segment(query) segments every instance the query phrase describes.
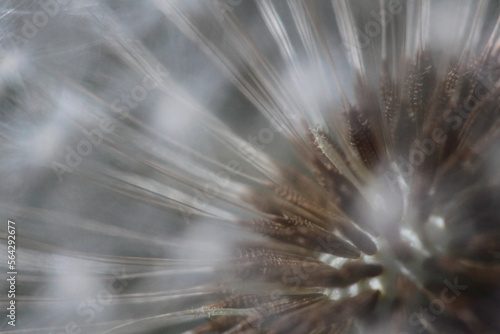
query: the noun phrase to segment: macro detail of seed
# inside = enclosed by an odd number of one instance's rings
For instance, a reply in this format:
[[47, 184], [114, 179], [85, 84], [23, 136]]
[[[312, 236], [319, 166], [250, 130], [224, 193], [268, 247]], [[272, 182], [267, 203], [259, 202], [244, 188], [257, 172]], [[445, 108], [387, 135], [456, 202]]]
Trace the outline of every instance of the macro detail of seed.
[[0, 268], [10, 278], [0, 300], [8, 313], [0, 332], [25, 333], [123, 333], [422, 334], [446, 333], [477, 334], [500, 333], [500, 30], [500, 2], [495, 0], [248, 0], [48, 1], [8, 0], [0, 3], [0, 183], [0, 215], [8, 225], [0, 233], [5, 256]]

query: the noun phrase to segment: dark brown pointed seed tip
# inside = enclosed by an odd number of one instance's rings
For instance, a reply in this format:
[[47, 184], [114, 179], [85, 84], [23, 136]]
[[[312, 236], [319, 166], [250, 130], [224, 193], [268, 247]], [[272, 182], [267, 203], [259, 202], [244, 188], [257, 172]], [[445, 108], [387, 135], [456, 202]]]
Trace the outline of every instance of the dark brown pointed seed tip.
[[372, 278], [381, 275], [383, 272], [383, 266], [378, 264], [356, 263], [347, 263], [341, 267], [341, 271], [345, 273], [349, 277], [349, 281], [353, 283], [365, 278]]
[[357, 306], [356, 312], [355, 312], [357, 316], [365, 316], [370, 313], [374, 310], [378, 302], [380, 295], [381, 294], [379, 290], [368, 290], [362, 292], [353, 298], [356, 300]]

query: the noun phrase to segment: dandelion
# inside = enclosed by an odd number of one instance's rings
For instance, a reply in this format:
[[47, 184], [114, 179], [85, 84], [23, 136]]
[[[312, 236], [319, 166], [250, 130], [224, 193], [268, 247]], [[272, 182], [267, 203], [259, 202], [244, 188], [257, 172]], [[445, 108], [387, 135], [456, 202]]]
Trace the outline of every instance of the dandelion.
[[[372, 1], [243, 0], [239, 1], [152, 0], [146, 1], [5, 1], [0, 4], [1, 180], [0, 213], [16, 224], [16, 264], [15, 297], [2, 296], [3, 309], [15, 302], [15, 313], [8, 311], [1, 330], [19, 333], [396, 333], [499, 333], [500, 249], [498, 164], [500, 81], [499, 2], [491, 0], [471, 1], [388, 0]], [[7, 228], [2, 231], [2, 249], [7, 249]], [[10, 272], [5, 258], [1, 270]]]

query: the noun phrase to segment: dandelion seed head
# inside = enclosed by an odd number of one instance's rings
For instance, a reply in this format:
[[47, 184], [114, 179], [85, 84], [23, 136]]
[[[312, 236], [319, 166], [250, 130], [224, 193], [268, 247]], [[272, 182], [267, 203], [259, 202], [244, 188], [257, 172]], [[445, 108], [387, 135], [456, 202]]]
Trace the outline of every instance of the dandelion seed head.
[[[499, 8], [497, 1], [289, 1], [257, 0], [185, 1], [169, 0], [144, 2], [34, 3], [6, 1], [0, 5], [3, 50], [7, 50], [0, 60], [0, 177], [0, 213], [13, 218], [19, 226], [19, 265], [19, 299], [33, 317], [23, 321], [19, 307], [19, 330], [46, 332], [63, 329], [71, 320], [81, 331], [109, 333], [181, 332], [254, 333], [497, 333], [499, 228], [498, 133]], [[91, 298], [104, 291], [113, 302], [97, 304], [95, 318], [80, 314]], [[49, 301], [58, 306], [51, 310], [39, 306]], [[52, 260], [46, 266], [40, 261], [48, 254]]]

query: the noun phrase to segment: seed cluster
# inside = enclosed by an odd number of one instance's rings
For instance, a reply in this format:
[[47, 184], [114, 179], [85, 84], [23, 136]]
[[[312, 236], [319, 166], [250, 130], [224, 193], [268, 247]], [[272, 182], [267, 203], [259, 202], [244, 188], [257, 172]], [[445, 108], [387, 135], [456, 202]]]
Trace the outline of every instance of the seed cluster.
[[[345, 134], [331, 136], [328, 129], [311, 129], [305, 125], [310, 150], [300, 152], [309, 174], [284, 166], [280, 172], [282, 180], [252, 194], [245, 199], [270, 218], [238, 222], [241, 227], [265, 237], [264, 241], [248, 243], [238, 248], [232, 264], [235, 269], [231, 279], [224, 282], [222, 301], [209, 307], [249, 310], [248, 316], [220, 316], [194, 331], [199, 334], [211, 331], [229, 333], [350, 333], [369, 328], [392, 333], [416, 331], [434, 333], [492, 333], [500, 327], [494, 315], [498, 310], [498, 291], [500, 287], [500, 237], [498, 200], [499, 194], [498, 173], [490, 171], [491, 157], [495, 155], [500, 133], [499, 49], [489, 45], [475, 58], [471, 56], [449, 60], [448, 71], [441, 71], [426, 51], [419, 51], [414, 60], [405, 59], [405, 75], [390, 72], [387, 59], [383, 59], [379, 96], [360, 76], [355, 87], [357, 104], [343, 108]], [[259, 284], [258, 293], [250, 295], [236, 289], [228, 293], [227, 286], [235, 282]], [[442, 221], [445, 238], [435, 239], [431, 227], [436, 220]], [[404, 239], [405, 230], [409, 230], [419, 241], [418, 247]], [[378, 276], [382, 291], [372, 289], [369, 281]], [[479, 303], [495, 304], [495, 310], [485, 310]], [[382, 204], [374, 203], [373, 192]], [[324, 254], [331, 255], [326, 263]]]

